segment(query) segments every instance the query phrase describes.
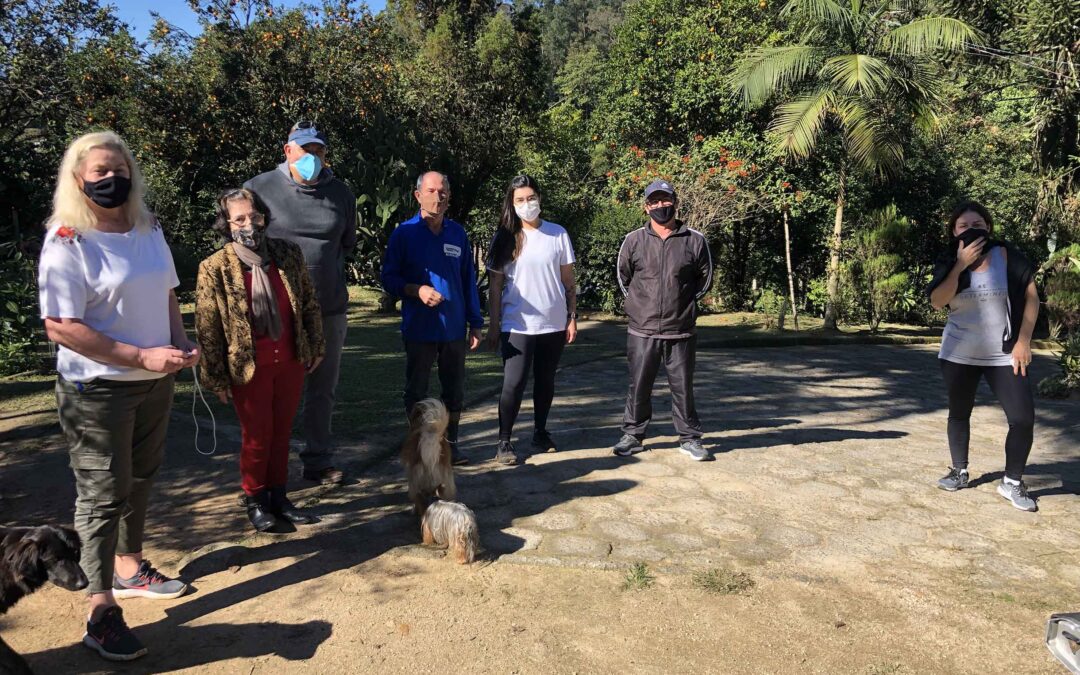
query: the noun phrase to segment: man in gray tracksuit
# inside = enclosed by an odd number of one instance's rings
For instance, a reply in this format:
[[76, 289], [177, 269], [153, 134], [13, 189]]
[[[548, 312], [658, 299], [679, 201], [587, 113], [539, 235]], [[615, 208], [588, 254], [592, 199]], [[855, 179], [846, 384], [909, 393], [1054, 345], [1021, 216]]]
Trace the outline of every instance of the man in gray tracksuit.
[[284, 148], [285, 161], [275, 169], [256, 176], [243, 185], [265, 201], [270, 213], [267, 235], [296, 243], [301, 248], [319, 299], [326, 350], [324, 359], [314, 371], [307, 375], [305, 384], [303, 418], [305, 446], [300, 455], [305, 479], [328, 483], [341, 483], [343, 472], [334, 466], [331, 416], [335, 401], [342, 352], [346, 337], [348, 293], [345, 260], [357, 244], [356, 199], [348, 186], [325, 167], [326, 137], [309, 122], [301, 122], [293, 127]]
[[702, 234], [687, 227], [676, 218], [677, 200], [675, 190], [668, 181], [658, 180], [649, 185], [645, 192], [645, 210], [651, 220], [625, 237], [618, 255], [617, 270], [620, 287], [625, 295], [624, 310], [629, 319], [627, 346], [630, 379], [621, 438], [612, 449], [615, 455], [628, 456], [643, 449], [642, 442], [652, 415], [652, 388], [662, 362], [665, 367], [671, 393], [674, 425], [680, 437], [680, 451], [697, 461], [709, 460], [710, 456], [701, 443], [702, 431], [694, 403], [693, 380], [696, 350], [696, 302], [711, 288], [713, 264], [707, 241]]

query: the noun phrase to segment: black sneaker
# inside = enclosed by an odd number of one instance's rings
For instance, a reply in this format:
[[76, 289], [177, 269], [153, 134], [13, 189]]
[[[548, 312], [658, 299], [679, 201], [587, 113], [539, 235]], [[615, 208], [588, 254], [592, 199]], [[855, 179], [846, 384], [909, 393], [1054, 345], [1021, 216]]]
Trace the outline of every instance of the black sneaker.
[[451, 463], [455, 466], [467, 465], [470, 461], [466, 455], [458, 449], [457, 442], [450, 442], [451, 452]]
[[642, 445], [641, 440], [634, 436], [629, 434], [624, 434], [620, 440], [613, 446], [613, 454], [624, 457], [629, 456], [644, 449]]
[[143, 656], [147, 653], [147, 649], [130, 630], [123, 618], [122, 611], [119, 606], [112, 606], [105, 610], [97, 622], [87, 622], [86, 632], [83, 638], [83, 644], [89, 648], [96, 650], [104, 659], [115, 661], [130, 661]]
[[497, 447], [497, 451], [494, 460], [499, 463], [506, 465], [514, 465], [518, 463], [518, 459], [513, 446], [510, 441], [500, 440]]
[[534, 452], [556, 452], [557, 448], [549, 433], [545, 430], [538, 430], [533, 433], [532, 446]]

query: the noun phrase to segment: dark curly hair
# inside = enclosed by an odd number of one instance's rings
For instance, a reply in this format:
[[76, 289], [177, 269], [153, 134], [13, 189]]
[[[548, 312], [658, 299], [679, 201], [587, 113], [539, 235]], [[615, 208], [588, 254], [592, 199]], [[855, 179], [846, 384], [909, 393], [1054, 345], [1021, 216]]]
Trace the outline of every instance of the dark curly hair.
[[967, 200], [956, 206], [950, 215], [946, 224], [946, 232], [947, 238], [952, 239], [955, 225], [960, 216], [969, 211], [977, 213], [982, 217], [986, 224], [989, 232], [993, 232], [993, 221], [990, 212], [985, 206], [978, 202], [973, 200]]
[[216, 207], [215, 219], [211, 227], [225, 242], [232, 242], [231, 228], [229, 222], [228, 203], [233, 201], [242, 200], [250, 201], [257, 212], [264, 217], [264, 228], [269, 224], [270, 218], [269, 209], [263, 201], [255, 192], [245, 188], [237, 188], [223, 191], [218, 197], [215, 203]]

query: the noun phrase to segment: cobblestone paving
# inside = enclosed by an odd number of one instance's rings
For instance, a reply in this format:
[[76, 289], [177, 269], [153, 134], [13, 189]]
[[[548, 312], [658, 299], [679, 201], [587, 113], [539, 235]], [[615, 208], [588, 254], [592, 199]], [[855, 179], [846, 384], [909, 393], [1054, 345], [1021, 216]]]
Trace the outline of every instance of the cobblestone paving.
[[[560, 373], [557, 402], [549, 426], [561, 451], [531, 456], [515, 468], [492, 463], [498, 414], [494, 400], [473, 408], [463, 420], [463, 446], [474, 462], [459, 477], [460, 498], [477, 511], [486, 548], [501, 561], [610, 568], [642, 560], [660, 570], [687, 571], [723, 565], [816, 579], [920, 582], [1030, 592], [1076, 604], [1080, 582], [1080, 404], [1037, 400], [1036, 438], [1026, 479], [1041, 508], [1035, 515], [1014, 510], [996, 491], [1004, 462], [1005, 418], [984, 384], [972, 422], [972, 489], [947, 494], [934, 486], [948, 464], [943, 387], [933, 347], [835, 346], [788, 349], [700, 350], [697, 374], [698, 406], [714, 461], [698, 463], [679, 453], [670, 420], [670, 399], [662, 372], [655, 391], [654, 421], [644, 452], [627, 459], [612, 456], [608, 447], [618, 439], [627, 372], [622, 358], [609, 358]], [[517, 425], [517, 448], [528, 450], [532, 420], [527, 402]], [[1044, 357], [1035, 364], [1046, 373], [1050, 362]]]

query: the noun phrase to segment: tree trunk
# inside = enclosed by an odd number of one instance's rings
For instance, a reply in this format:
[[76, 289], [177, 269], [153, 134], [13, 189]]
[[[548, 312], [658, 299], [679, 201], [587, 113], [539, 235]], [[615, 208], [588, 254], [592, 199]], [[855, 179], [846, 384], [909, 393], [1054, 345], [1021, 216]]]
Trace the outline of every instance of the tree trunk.
[[837, 307], [839, 299], [839, 272], [841, 239], [845, 199], [846, 177], [846, 163], [842, 160], [839, 168], [838, 183], [838, 192], [833, 233], [830, 243], [830, 262], [827, 281], [827, 302], [824, 320], [824, 330], [837, 330]]
[[783, 219], [785, 242], [785, 247], [787, 274], [788, 278], [790, 300], [795, 330], [799, 332], [798, 309], [797, 311], [794, 281], [792, 266], [791, 249], [789, 227], [789, 215], [787, 205], [783, 209]]

